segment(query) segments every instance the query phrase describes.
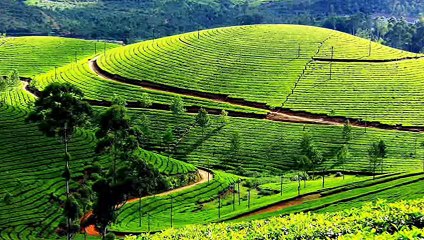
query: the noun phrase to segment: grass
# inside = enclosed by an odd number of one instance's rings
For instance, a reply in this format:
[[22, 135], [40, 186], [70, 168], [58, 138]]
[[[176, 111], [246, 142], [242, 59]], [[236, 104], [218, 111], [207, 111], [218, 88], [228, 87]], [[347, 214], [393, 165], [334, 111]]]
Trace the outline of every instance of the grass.
[[68, 38], [36, 36], [37, 37], [9, 37], [0, 39], [0, 75], [7, 75], [11, 70], [16, 69], [20, 74], [20, 76], [29, 77], [42, 73], [75, 61], [76, 60], [80, 60], [94, 54], [102, 52], [104, 48], [109, 49], [119, 46], [118, 44], [100, 42]]

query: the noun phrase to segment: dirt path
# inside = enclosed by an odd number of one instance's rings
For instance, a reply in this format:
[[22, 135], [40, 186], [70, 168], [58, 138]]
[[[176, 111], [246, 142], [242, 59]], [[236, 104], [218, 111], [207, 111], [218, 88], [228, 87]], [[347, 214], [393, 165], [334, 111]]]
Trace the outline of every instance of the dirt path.
[[399, 62], [411, 60], [415, 60], [422, 59], [424, 58], [424, 56], [420, 55], [422, 56], [416, 56], [406, 57], [394, 59], [351, 59], [347, 58], [343, 59], [331, 59], [327, 58], [313, 57], [312, 60], [318, 62], [334, 62], [345, 63], [343, 62], [352, 63], [380, 63]]
[[[183, 191], [196, 186], [200, 184], [208, 182], [208, 181], [213, 179], [213, 174], [207, 171], [200, 169], [198, 169], [199, 175], [199, 179], [197, 182], [178, 188], [174, 189], [154, 195], [155, 196], [166, 196], [175, 193]], [[93, 236], [100, 236], [100, 232], [96, 229], [94, 225], [89, 225], [89, 226], [85, 228], [85, 231], [88, 235]], [[91, 211], [87, 213], [81, 218], [81, 222], [82, 222], [88, 219], [93, 215], [92, 211]], [[129, 203], [136, 202], [140, 200], [140, 198], [133, 198], [122, 204], [121, 206], [126, 204]], [[153, 196], [145, 196], [147, 197], [142, 197], [141, 200], [148, 198]]]
[[22, 83], [23, 90], [26, 91], [35, 98], [39, 98], [33, 93], [34, 92], [28, 91], [29, 85], [29, 83], [25, 81], [21, 81]]
[[[253, 102], [238, 98], [234, 98], [224, 94], [219, 94], [204, 92], [176, 87], [153, 82], [146, 80], [138, 80], [125, 78], [116, 74], [112, 74], [100, 68], [97, 63], [97, 57], [89, 61], [90, 69], [99, 76], [104, 79], [142, 87], [143, 88], [158, 91], [166, 94], [173, 93], [205, 99], [205, 100], [232, 104], [238, 106], [255, 108], [269, 111], [268, 114], [263, 118], [272, 121], [302, 123], [328, 125], [335, 125], [339, 126], [344, 124], [348, 119], [344, 117], [334, 117], [323, 114], [317, 114], [301, 111], [295, 111], [283, 108], [275, 108], [273, 111], [269, 106], [264, 103]], [[374, 128], [388, 130], [393, 130], [413, 132], [424, 132], [424, 127], [416, 126], [407, 127], [400, 125], [390, 125], [377, 122], [372, 122], [349, 118], [351, 125], [360, 128]], [[240, 116], [236, 116], [238, 112], [234, 112], [231, 116], [240, 117], [245, 117], [250, 118], [246, 114], [239, 112]]]
[[257, 215], [274, 212], [290, 207], [295, 206], [302, 204], [306, 201], [313, 200], [320, 198], [322, 196], [319, 194], [310, 194], [312, 195], [308, 195], [300, 197], [290, 200], [278, 203], [274, 205], [271, 205], [261, 209], [246, 214], [241, 216], [237, 217], [237, 219], [241, 219]]

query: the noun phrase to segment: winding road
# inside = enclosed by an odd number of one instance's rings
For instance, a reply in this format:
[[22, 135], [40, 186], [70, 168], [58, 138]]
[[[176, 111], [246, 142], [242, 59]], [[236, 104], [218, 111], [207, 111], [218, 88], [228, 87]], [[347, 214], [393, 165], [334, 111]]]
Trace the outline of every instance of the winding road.
[[[205, 183], [213, 179], [214, 175], [210, 172], [206, 171], [207, 170], [198, 169], [198, 172], [199, 180], [191, 184], [178, 188], [167, 191], [158, 194], [152, 195], [155, 196], [166, 196], [175, 193], [183, 191], [191, 188], [203, 183]], [[84, 229], [87, 234], [91, 236], [100, 236], [99, 232], [94, 225], [90, 225]], [[82, 222], [88, 219], [93, 215], [92, 211], [88, 211], [81, 219], [81, 223]], [[127, 201], [120, 206], [130, 203], [140, 201], [140, 198], [132, 198]], [[142, 197], [141, 200], [152, 197], [153, 196], [145, 196], [147, 197]]]

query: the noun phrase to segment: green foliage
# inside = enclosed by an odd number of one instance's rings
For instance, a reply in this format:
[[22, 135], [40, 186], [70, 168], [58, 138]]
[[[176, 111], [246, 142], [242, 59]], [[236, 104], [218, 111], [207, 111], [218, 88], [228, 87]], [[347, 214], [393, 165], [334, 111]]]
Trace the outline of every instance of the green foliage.
[[[169, 229], [157, 234], [144, 234], [138, 237], [127, 237], [128, 240], [139, 239], [171, 239], [176, 238], [199, 239], [254, 239], [258, 238], [293, 239], [319, 239], [332, 238], [351, 239], [359, 239], [379, 237], [378, 239], [386, 239], [393, 234], [404, 235], [410, 229], [414, 229], [410, 234], [421, 236], [422, 233], [415, 228], [421, 227], [424, 207], [424, 201], [421, 199], [412, 201], [405, 201], [394, 203], [387, 203], [384, 201], [380, 201], [355, 209], [350, 209], [340, 212], [321, 214], [305, 213], [301, 213], [283, 217], [276, 217], [264, 220], [236, 223], [220, 223], [205, 225], [194, 225], [179, 229]], [[358, 238], [353, 238], [356, 236], [363, 236]]]
[[229, 121], [228, 116], [228, 112], [224, 110], [222, 110], [220, 116], [219, 122], [223, 125], [226, 125]]
[[35, 102], [35, 106], [33, 112], [31, 112], [27, 118], [27, 121], [32, 122], [36, 122], [41, 132], [50, 137], [58, 136], [63, 139], [71, 137], [77, 127], [83, 126], [86, 124], [92, 113], [90, 105], [83, 101], [84, 94], [79, 89], [68, 83], [52, 83], [42, 91], [39, 98]]
[[229, 150], [231, 158], [236, 159], [237, 159], [241, 146], [241, 140], [240, 133], [239, 132], [235, 132], [231, 135], [230, 142], [230, 146]]
[[181, 97], [179, 96], [176, 97], [175, 96], [171, 103], [170, 108], [173, 113], [178, 115], [179, 114], [183, 114], [185, 112], [184, 103]]
[[201, 127], [202, 128], [202, 132], [203, 134], [205, 129], [210, 123], [210, 118], [207, 111], [203, 108], [201, 108], [196, 116], [196, 118], [195, 120], [197, 125]]
[[146, 108], [147, 108], [151, 107], [153, 102], [148, 93], [143, 93], [141, 97], [140, 102], [141, 107]]

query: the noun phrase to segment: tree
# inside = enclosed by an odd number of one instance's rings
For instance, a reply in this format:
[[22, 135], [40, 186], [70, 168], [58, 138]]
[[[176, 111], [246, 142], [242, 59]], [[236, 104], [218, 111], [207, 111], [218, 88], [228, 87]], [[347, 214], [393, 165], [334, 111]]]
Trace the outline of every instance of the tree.
[[308, 158], [310, 163], [310, 169], [308, 170], [312, 170], [313, 176], [314, 178], [315, 171], [318, 165], [322, 164], [323, 162], [323, 157], [320, 151], [314, 147], [313, 140], [309, 134], [305, 133], [302, 138], [300, 145], [300, 150], [301, 148], [300, 155]]
[[99, 123], [96, 135], [98, 142], [96, 148], [96, 153], [107, 154], [111, 156], [113, 162], [112, 167], [112, 182], [115, 183], [117, 161], [122, 160], [128, 160], [129, 156], [140, 146], [138, 141], [140, 134], [139, 129], [132, 127], [131, 120], [127, 114], [127, 110], [122, 99], [116, 98], [113, 101], [113, 105], [100, 115], [98, 122]]
[[229, 121], [228, 116], [228, 112], [224, 110], [222, 110], [220, 114], [219, 122], [223, 125], [226, 125]]
[[19, 74], [17, 70], [12, 70], [7, 77], [0, 76], [0, 93], [5, 91], [10, 88], [17, 86], [20, 81], [20, 79]]
[[200, 109], [196, 117], [196, 124], [201, 127], [202, 131], [202, 138], [204, 138], [204, 133], [207, 126], [209, 126], [210, 122], [210, 118], [207, 111], [203, 108], [200, 108]]
[[178, 96], [174, 98], [171, 103], [170, 108], [173, 113], [177, 115], [183, 114], [185, 112], [184, 103], [181, 97], [179, 96]]
[[[344, 171], [344, 165], [350, 156], [349, 151], [349, 141], [350, 141], [352, 137], [351, 130], [352, 132], [352, 128], [349, 120], [346, 120], [346, 121], [343, 128], [342, 133], [343, 144], [339, 149], [336, 154], [336, 160], [337, 158], [336, 165], [341, 165]], [[345, 175], [343, 172], [343, 180], [345, 179]]]
[[147, 93], [143, 93], [140, 100], [139, 101], [140, 106], [144, 108], [148, 108], [152, 106], [153, 103], [151, 99], [149, 94]]
[[387, 156], [386, 157], [387, 153], [387, 148], [385, 142], [382, 140], [380, 140], [378, 144], [378, 151], [379, 155], [378, 156], [380, 157], [381, 161], [381, 171], [383, 174], [384, 170], [383, 168], [384, 162], [384, 160]]
[[134, 120], [134, 125], [137, 129], [138, 135], [138, 141], [141, 147], [144, 148], [149, 148], [151, 142], [154, 134], [153, 133], [151, 129], [151, 122], [149, 118], [144, 114], [143, 113], [140, 117]]
[[[307, 172], [311, 167], [312, 164], [310, 160], [307, 156], [303, 155], [298, 155], [300, 156], [297, 156], [295, 164], [296, 164], [296, 168], [301, 172], [303, 173], [304, 179], [303, 177], [304, 183], [304, 189], [306, 186]], [[300, 174], [298, 174], [298, 177], [300, 177]]]
[[[350, 156], [348, 144], [343, 144], [341, 148], [338, 151], [336, 155], [337, 160], [336, 164], [342, 166], [342, 168], [344, 172], [344, 165], [349, 158]], [[343, 181], [345, 178], [345, 173], [343, 172]]]
[[379, 17], [375, 19], [375, 23], [374, 23], [376, 28], [377, 34], [377, 40], [378, 42], [381, 38], [385, 36], [385, 35], [388, 31], [388, 19], [383, 16], [384, 17]]
[[232, 134], [230, 141], [230, 157], [234, 159], [237, 159], [240, 151], [241, 144], [240, 137], [240, 133], [238, 132], [236, 132]]
[[373, 179], [375, 179], [376, 170], [379, 163], [379, 150], [378, 143], [373, 142], [369, 147], [368, 151], [368, 155], [371, 168], [373, 175]]
[[168, 153], [168, 159], [169, 159], [171, 152], [172, 144], [174, 143], [175, 139], [173, 132], [173, 129], [170, 127], [169, 126], [163, 135], [162, 138], [162, 143], [163, 143], [165, 148]]
[[[63, 176], [64, 176], [66, 183], [66, 201], [69, 202], [70, 193], [69, 184], [71, 179], [70, 162], [70, 155], [68, 152], [68, 145], [69, 141], [75, 132], [77, 127], [81, 127], [87, 124], [92, 112], [91, 106], [83, 100], [84, 95], [83, 92], [74, 86], [68, 83], [53, 83], [48, 86], [40, 93], [40, 97], [35, 101], [34, 108], [25, 121], [38, 123], [39, 130], [48, 137], [59, 137], [64, 146], [64, 153], [65, 167]], [[71, 223], [73, 219], [68, 215], [66, 224], [67, 230], [67, 239], [70, 239], [72, 234], [70, 231]]]
[[20, 81], [19, 72], [15, 69], [13, 70], [9, 73], [9, 74], [7, 78], [8, 86], [11, 87], [17, 86]]

